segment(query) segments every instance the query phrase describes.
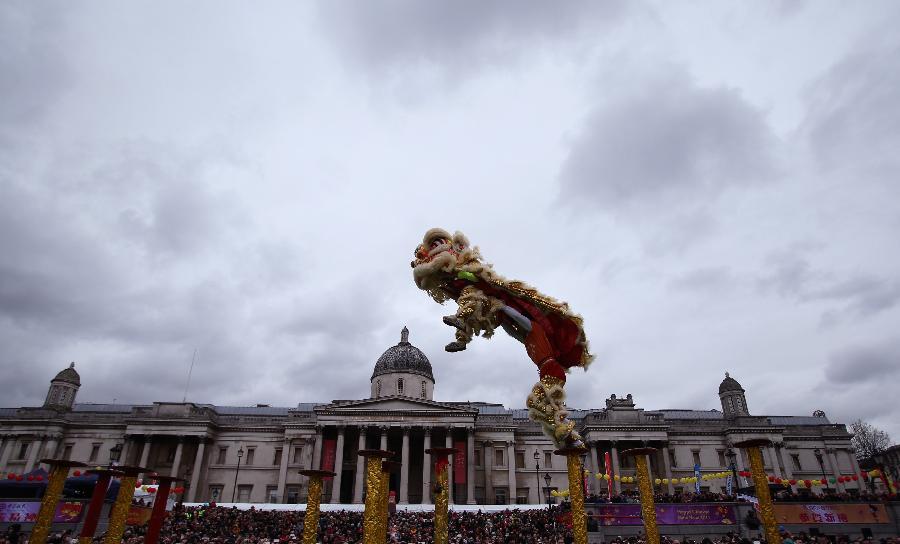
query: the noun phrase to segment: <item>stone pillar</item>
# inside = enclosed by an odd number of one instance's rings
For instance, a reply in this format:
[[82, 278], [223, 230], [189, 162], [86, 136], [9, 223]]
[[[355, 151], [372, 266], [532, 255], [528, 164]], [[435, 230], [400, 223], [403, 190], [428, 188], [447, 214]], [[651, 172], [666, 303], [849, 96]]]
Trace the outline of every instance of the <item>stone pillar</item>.
[[[447, 468], [448, 482], [448, 504], [455, 504], [455, 492], [454, 485], [455, 465], [454, 461], [456, 457], [454, 455], [450, 457], [450, 463]], [[446, 430], [445, 439], [445, 448], [453, 449], [452, 428], [448, 427]]]
[[207, 441], [207, 437], [201, 437], [199, 440], [194, 460], [187, 502], [195, 502], [197, 497], [198, 489], [200, 482], [200, 475], [202, 471], [203, 464], [205, 453], [205, 446]]
[[768, 448], [768, 455], [770, 460], [776, 477], [782, 477], [782, 473], [780, 465], [779, 457], [777, 454], [774, 444]]
[[402, 431], [403, 432], [401, 454], [400, 481], [399, 504], [409, 504], [408, 496], [409, 476], [409, 452], [410, 430], [410, 426], [403, 426]]
[[663, 466], [665, 477], [668, 481], [667, 488], [667, 493], [673, 496], [674, 492], [674, 486], [672, 483], [672, 473], [670, 459], [670, 454], [668, 444], [662, 448], [661, 452], [663, 461]]
[[341, 502], [340, 495], [340, 491], [342, 483], [342, 477], [343, 457], [345, 437], [345, 425], [339, 425], [336, 443], [335, 459], [333, 471], [336, 473], [332, 480], [330, 502], [338, 504]]
[[149, 460], [149, 454], [151, 449], [152, 443], [152, 435], [145, 435], [144, 438], [141, 456], [140, 461], [138, 464], [139, 467], [147, 467]]
[[467, 494], [467, 499], [466, 503], [472, 505], [476, 504], [474, 493], [475, 483], [475, 465], [474, 460], [475, 444], [474, 437], [475, 431], [473, 427], [467, 428], [467, 452], [466, 456], [467, 472], [466, 484]]
[[315, 428], [316, 432], [313, 447], [313, 452], [312, 469], [317, 470], [321, 469], [321, 456], [323, 428], [322, 426], [316, 426]]
[[[357, 455], [357, 462], [355, 476], [354, 487], [353, 504], [362, 504], [364, 476], [365, 478], [365, 457]], [[366, 427], [359, 427], [358, 447], [356, 451], [361, 451], [366, 449]]]
[[828, 483], [828, 488], [833, 488], [839, 491], [843, 491], [841, 483], [837, 482], [837, 479], [840, 475], [840, 471], [834, 448], [825, 448], [826, 458], [830, 466], [830, 476], [835, 477], [835, 484]]
[[54, 459], [55, 458], [59, 440], [62, 438], [58, 435], [50, 435], [47, 439], [44, 449], [44, 453], [43, 457]]
[[[423, 466], [422, 485], [423, 489], [422, 494], [422, 504], [431, 504], [431, 475], [432, 463], [428, 455], [423, 455]], [[431, 449], [431, 427], [424, 427], [424, 450]]]
[[483, 448], [483, 463], [485, 475], [485, 504], [495, 504], [495, 500], [492, 477], [493, 471], [493, 446], [492, 441], [485, 441], [482, 446]]
[[34, 467], [39, 452], [43, 444], [43, 437], [39, 436], [35, 436], [30, 446], [27, 460], [24, 469], [24, 473], [30, 472]]
[[508, 480], [508, 504], [516, 504], [517, 496], [516, 465], [515, 467], [515, 444], [514, 440], [506, 442], [507, 448], [507, 458]]
[[594, 494], [599, 495], [600, 493], [600, 481], [595, 477], [600, 471], [600, 466], [598, 456], [598, 445], [596, 441], [588, 443], [591, 454], [591, 470], [592, 474], [590, 475], [589, 480], [591, 483], [590, 487], [594, 490]]
[[12, 452], [16, 445], [17, 440], [15, 435], [7, 435], [4, 440], [2, 454], [0, 457], [0, 471], [5, 471], [10, 457]]
[[129, 465], [128, 458], [131, 452], [131, 448], [133, 441], [132, 436], [127, 434], [123, 436], [122, 449], [119, 460], [118, 464], [128, 466]]
[[179, 436], [176, 449], [175, 456], [170, 474], [173, 477], [178, 477], [178, 473], [180, 466], [185, 438], [184, 436]]
[[784, 465], [784, 477], [787, 479], [793, 479], [793, 472], [792, 467], [789, 456], [785, 447], [782, 445], [780, 451], [783, 467]]
[[[618, 450], [616, 445], [618, 441], [611, 441], [611, 452], [612, 468], [613, 476], [619, 474], [619, 466]], [[619, 480], [614, 480], [614, 489], [616, 494], [621, 494], [621, 485]]]

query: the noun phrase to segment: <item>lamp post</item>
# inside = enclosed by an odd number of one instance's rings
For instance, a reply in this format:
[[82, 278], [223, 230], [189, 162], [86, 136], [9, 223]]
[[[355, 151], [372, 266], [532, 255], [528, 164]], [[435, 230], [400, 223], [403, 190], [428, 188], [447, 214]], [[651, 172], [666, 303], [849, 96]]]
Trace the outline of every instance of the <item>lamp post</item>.
[[736, 463], [736, 453], [733, 449], [729, 448], [726, 452], [726, 456], [729, 461], [729, 467], [732, 473], [733, 491], [735, 491], [739, 487], [739, 483], [737, 478]]
[[546, 494], [547, 498], [548, 510], [551, 506], [551, 486], [550, 488], [551, 481], [551, 477], [549, 473], [544, 474], [544, 480], [546, 484]]
[[827, 491], [828, 487], [828, 484], [823, 461], [823, 456], [819, 448], [814, 448], [813, 452], [820, 466], [822, 477], [823, 486]]
[[121, 458], [121, 454], [123, 450], [123, 445], [116, 443], [109, 451], [109, 468], [117, 466]]
[[237, 465], [234, 482], [233, 488], [232, 503], [234, 503], [237, 486], [238, 477], [240, 468], [241, 459], [244, 452], [242, 447], [240, 447], [237, 453], [238, 460]]
[[539, 460], [540, 456], [537, 450], [534, 453], [535, 466], [536, 480], [537, 487], [536, 488], [536, 496], [537, 500], [536, 503], [540, 505], [540, 489], [539, 468], [540, 470]]

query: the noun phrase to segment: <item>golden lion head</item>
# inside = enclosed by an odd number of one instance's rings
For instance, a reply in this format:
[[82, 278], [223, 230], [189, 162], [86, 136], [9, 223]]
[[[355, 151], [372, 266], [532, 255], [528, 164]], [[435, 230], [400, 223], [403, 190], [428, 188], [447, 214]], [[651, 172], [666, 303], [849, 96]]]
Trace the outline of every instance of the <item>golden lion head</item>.
[[447, 231], [439, 228], [432, 228], [426, 232], [421, 244], [417, 246], [414, 252], [414, 259], [411, 263], [415, 283], [419, 288], [430, 292], [438, 288], [442, 282], [460, 266], [479, 259], [477, 248], [472, 248], [464, 234], [458, 231], [452, 235]]

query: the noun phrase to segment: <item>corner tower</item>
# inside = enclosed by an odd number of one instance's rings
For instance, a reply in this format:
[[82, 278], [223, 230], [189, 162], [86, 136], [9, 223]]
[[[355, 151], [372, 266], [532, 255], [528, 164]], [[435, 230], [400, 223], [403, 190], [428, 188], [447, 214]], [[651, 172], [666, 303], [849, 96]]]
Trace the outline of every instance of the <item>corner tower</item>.
[[749, 416], [749, 412], [745, 395], [745, 391], [737, 380], [733, 379], [726, 371], [725, 378], [721, 383], [719, 387], [719, 396], [721, 401], [723, 412], [726, 418], [732, 418], [740, 416]]
[[43, 407], [49, 409], [67, 411], [72, 409], [77, 392], [80, 387], [80, 376], [74, 368], [75, 363], [71, 362], [69, 367], [59, 372], [52, 380]]
[[405, 326], [401, 332], [400, 343], [387, 349], [377, 360], [371, 380], [371, 398], [390, 396], [400, 396], [428, 400], [433, 400], [434, 379], [430, 362], [423, 352], [408, 342], [409, 332]]

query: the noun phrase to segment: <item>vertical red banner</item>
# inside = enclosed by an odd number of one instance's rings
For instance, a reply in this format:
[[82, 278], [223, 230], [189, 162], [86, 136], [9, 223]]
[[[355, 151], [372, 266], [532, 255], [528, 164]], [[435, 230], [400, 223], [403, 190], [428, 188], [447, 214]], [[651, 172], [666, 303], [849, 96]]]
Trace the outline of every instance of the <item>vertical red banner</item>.
[[467, 475], [467, 449], [465, 441], [455, 441], [453, 447], [458, 451], [453, 455], [454, 471], [454, 484], [465, 484]]
[[607, 478], [607, 485], [608, 497], [612, 497], [613, 477], [611, 471], [611, 461], [610, 452], [605, 452], [604, 455], [605, 470]]
[[323, 456], [321, 462], [321, 470], [334, 471], [336, 451], [336, 440], [332, 439], [326, 439], [324, 442]]

